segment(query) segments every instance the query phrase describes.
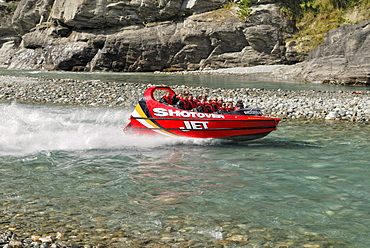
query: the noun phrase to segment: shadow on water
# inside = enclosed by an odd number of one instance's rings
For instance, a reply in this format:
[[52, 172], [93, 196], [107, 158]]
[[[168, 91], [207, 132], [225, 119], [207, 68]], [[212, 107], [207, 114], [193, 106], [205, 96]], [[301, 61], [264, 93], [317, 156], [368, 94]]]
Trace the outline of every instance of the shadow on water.
[[268, 148], [281, 149], [295, 149], [318, 148], [322, 148], [322, 145], [317, 144], [317, 142], [313, 142], [301, 140], [289, 139], [285, 139], [275, 137], [271, 138], [265, 138], [248, 141], [244, 141], [222, 140], [218, 139], [196, 140], [183, 140], [176, 145], [183, 145], [187, 147], [205, 147], [212, 148], [210, 147], [217, 148], [259, 148], [264, 149]]
[[296, 149], [317, 148], [322, 148], [323, 146], [316, 144], [315, 143], [306, 141], [299, 140], [271, 139], [264, 139], [248, 142], [250, 143], [246, 143], [244, 142], [237, 145], [245, 145], [248, 147], [262, 147], [266, 148], [285, 149]]

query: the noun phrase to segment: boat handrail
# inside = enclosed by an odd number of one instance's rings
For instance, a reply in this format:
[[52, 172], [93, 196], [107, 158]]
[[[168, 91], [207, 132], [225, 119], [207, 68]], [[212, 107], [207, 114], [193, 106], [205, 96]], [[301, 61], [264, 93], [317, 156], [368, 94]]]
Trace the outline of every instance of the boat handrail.
[[170, 92], [170, 98], [172, 98], [175, 93], [169, 86], [161, 85], [151, 86], [148, 90], [147, 89], [144, 93], [144, 98], [147, 100], [152, 100], [159, 101], [155, 99], [154, 92], [158, 90], [162, 90]]

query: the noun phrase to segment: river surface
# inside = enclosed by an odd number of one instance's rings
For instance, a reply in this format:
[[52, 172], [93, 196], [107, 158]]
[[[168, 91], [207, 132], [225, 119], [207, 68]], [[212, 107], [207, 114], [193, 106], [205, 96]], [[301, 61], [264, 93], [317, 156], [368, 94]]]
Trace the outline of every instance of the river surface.
[[118, 108], [40, 105], [0, 102], [0, 185], [1, 231], [10, 227], [30, 235], [42, 235], [59, 231], [81, 240], [122, 233], [127, 236], [114, 236], [117, 244], [130, 237], [158, 239], [164, 242], [194, 240], [199, 244], [227, 240], [248, 240], [260, 244], [277, 243], [318, 244], [324, 246], [326, 242], [334, 247], [370, 247], [370, 175], [369, 164], [370, 158], [369, 125], [358, 123], [315, 121], [282, 121], [278, 129], [262, 139], [240, 143], [212, 140], [174, 139], [128, 136], [121, 132], [132, 109]]
[[143, 73], [128, 73], [96, 72], [76, 72], [54, 71], [16, 71], [0, 68], [0, 75], [19, 76], [41, 78], [50, 78], [61, 79], [65, 78], [79, 80], [101, 80], [105, 82], [121, 82], [153, 84], [175, 85], [198, 86], [202, 86], [212, 88], [258, 88], [271, 89], [294, 90], [300, 90], [337, 91], [342, 90], [346, 91], [365, 90], [370, 90], [370, 86], [348, 86], [324, 84], [316, 84], [301, 82], [294, 80], [274, 80], [261, 74], [243, 75], [207, 75], [179, 74], [165, 74]]

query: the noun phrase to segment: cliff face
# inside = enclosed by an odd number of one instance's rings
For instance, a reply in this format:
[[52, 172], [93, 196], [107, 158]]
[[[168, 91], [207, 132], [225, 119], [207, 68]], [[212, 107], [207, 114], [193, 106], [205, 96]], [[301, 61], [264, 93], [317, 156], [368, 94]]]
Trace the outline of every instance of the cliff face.
[[[280, 0], [253, 0], [252, 16], [246, 23], [237, 16], [237, 6], [222, 7], [227, 0], [105, 0], [21, 0], [13, 16], [5, 15], [5, 11], [0, 11], [0, 66], [5, 66], [11, 69], [117, 71], [198, 70], [276, 64], [294, 64], [303, 60], [307, 55], [296, 52], [294, 42], [284, 44], [284, 38], [292, 36], [295, 26], [281, 14], [279, 7]], [[277, 76], [299, 77], [311, 82], [322, 82], [344, 84], [370, 84], [370, 25], [369, 21], [356, 25], [345, 25], [328, 33], [324, 44], [311, 51], [306, 61], [275, 73]], [[0, 10], [4, 10], [7, 3], [0, 2]]]
[[370, 85], [370, 20], [356, 25], [344, 25], [327, 33], [323, 44], [317, 47], [310, 52], [306, 61], [297, 64], [286, 69], [281, 69], [275, 72], [276, 76], [296, 77], [304, 79], [309, 82], [328, 83], [335, 84]]
[[20, 38], [18, 34], [14, 28], [12, 24], [12, 17], [11, 15], [7, 13], [7, 9], [8, 5], [4, 3], [0, 2], [0, 65], [9, 64], [9, 60], [15, 52], [17, 46], [18, 47], [20, 43]]
[[[246, 23], [236, 16], [237, 7], [221, 7], [227, 0], [161, 0], [157, 1], [147, 0], [118, 1], [108, 0], [21, 0], [12, 18], [13, 29], [18, 35], [18, 42], [1, 46], [0, 53], [8, 58], [3, 63], [11, 69], [74, 70], [139, 71], [163, 70], [167, 68], [175, 68], [192, 70], [210, 68], [214, 69], [241, 66], [268, 64], [295, 63], [299, 60], [296, 54], [287, 52], [282, 38], [293, 33], [294, 25], [282, 16], [279, 9], [279, 1], [269, 0], [256, 0], [253, 6], [253, 17]], [[10, 56], [10, 44], [12, 51]]]

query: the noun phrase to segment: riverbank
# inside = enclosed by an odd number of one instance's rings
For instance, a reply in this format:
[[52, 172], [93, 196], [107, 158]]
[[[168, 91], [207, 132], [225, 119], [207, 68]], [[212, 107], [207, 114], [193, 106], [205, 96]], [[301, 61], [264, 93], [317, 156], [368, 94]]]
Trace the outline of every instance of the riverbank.
[[[264, 109], [263, 114], [286, 119], [328, 119], [366, 122], [370, 121], [370, 91], [326, 91], [304, 90], [270, 90], [259, 88], [243, 88], [231, 89], [219, 88], [215, 89], [203, 87], [171, 86], [176, 91], [181, 91], [188, 90], [196, 96], [205, 93], [209, 96], [221, 97], [225, 100], [236, 102], [238, 100], [242, 99], [247, 107], [259, 107]], [[130, 108], [134, 107], [144, 91], [152, 85], [148, 84], [107, 82], [95, 80], [84, 81], [68, 79], [39, 79], [26, 77], [0, 76], [0, 100], [5, 101], [13, 101], [29, 103], [58, 104], [93, 106], [126, 107]], [[268, 69], [266, 66], [264, 72]]]
[[273, 71], [280, 69], [287, 68], [290, 66], [286, 65], [259, 65], [261, 66], [241, 67], [225, 68], [210, 70], [204, 70], [184, 71], [186, 70], [178, 71], [157, 72], [155, 73], [162, 74], [214, 74], [218, 74], [239, 75], [250, 75], [259, 74], [268, 77], [273, 73]]

